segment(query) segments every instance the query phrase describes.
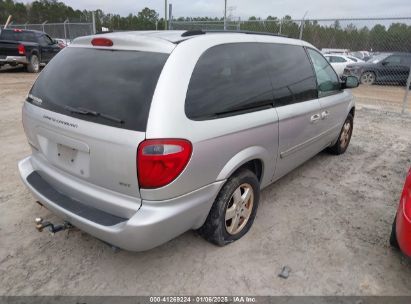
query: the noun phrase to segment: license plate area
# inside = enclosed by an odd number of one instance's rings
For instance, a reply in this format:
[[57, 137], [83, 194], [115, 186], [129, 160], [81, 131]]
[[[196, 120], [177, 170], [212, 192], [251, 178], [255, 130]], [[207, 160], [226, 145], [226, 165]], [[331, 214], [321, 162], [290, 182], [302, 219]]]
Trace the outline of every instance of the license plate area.
[[67, 163], [68, 166], [73, 166], [76, 161], [77, 156], [78, 154], [78, 150], [75, 149], [61, 144], [57, 144], [57, 157], [63, 162]]
[[47, 160], [55, 166], [75, 175], [85, 178], [90, 177], [90, 153], [88, 145], [73, 138], [54, 133], [54, 132], [42, 130], [43, 131], [38, 133], [37, 137], [40, 147], [41, 152]]

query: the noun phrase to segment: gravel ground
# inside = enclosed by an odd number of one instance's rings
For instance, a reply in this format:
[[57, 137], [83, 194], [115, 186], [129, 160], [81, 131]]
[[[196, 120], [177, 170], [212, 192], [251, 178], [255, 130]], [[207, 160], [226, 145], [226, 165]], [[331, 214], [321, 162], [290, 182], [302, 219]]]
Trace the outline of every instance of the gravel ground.
[[[397, 112], [400, 112], [403, 104], [405, 92], [405, 86], [389, 85], [380, 85], [366, 86], [362, 85], [354, 90], [354, 94], [358, 102], [367, 106], [367, 107], [381, 110], [385, 110]], [[408, 101], [405, 108], [411, 114], [411, 92], [409, 92]]]
[[[358, 105], [352, 142], [346, 154], [337, 157], [322, 153], [262, 192], [261, 203], [253, 228], [242, 240], [222, 248], [211, 245], [191, 231], [160, 247], [144, 253], [135, 253], [123, 251], [114, 252], [111, 248], [83, 232], [75, 229], [52, 236], [46, 233], [38, 233], [34, 228], [34, 218], [38, 216], [49, 219], [57, 219], [45, 209], [39, 207], [21, 182], [17, 170], [17, 162], [30, 153], [22, 128], [20, 114], [22, 103], [35, 77], [20, 70], [0, 73], [0, 203], [0, 295], [153, 295], [197, 294], [302, 295], [411, 295], [411, 262], [388, 245], [389, 234], [407, 169], [411, 166], [411, 115], [401, 116], [397, 113], [379, 111]], [[285, 264], [291, 268], [289, 279], [282, 279], [277, 276]]]

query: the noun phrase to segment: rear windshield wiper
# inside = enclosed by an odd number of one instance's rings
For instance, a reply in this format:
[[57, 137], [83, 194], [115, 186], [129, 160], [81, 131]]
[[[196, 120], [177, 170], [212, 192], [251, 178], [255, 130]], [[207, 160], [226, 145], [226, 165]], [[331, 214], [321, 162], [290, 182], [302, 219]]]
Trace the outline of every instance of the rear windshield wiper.
[[116, 117], [101, 113], [91, 110], [81, 107], [76, 107], [76, 108], [69, 106], [65, 106], [64, 108], [70, 112], [73, 113], [84, 115], [90, 115], [92, 116], [106, 118], [104, 119], [110, 120], [117, 123], [122, 124], [124, 123], [124, 121]]

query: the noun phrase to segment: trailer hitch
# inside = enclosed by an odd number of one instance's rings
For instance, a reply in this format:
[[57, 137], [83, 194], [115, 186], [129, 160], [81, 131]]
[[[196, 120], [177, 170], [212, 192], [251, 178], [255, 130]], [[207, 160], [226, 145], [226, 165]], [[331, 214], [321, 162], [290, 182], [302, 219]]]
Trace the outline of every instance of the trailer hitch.
[[73, 227], [69, 222], [65, 221], [64, 220], [63, 224], [55, 225], [52, 223], [48, 221], [45, 221], [41, 218], [37, 218], [35, 219], [36, 229], [40, 232], [41, 232], [46, 228], [48, 227], [48, 231], [53, 235], [58, 232], [63, 231], [69, 229]]

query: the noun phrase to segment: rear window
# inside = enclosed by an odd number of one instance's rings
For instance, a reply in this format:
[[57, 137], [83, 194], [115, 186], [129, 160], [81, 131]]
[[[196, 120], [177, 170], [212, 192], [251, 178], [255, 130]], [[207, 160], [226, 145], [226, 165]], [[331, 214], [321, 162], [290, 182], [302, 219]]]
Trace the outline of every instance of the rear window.
[[0, 38], [3, 40], [17, 41], [28, 42], [36, 42], [36, 38], [34, 33], [32, 32], [18, 32], [7, 30], [3, 30], [1, 33]]
[[[145, 131], [151, 102], [159, 76], [169, 54], [135, 51], [104, 50], [80, 48], [66, 48], [49, 63], [39, 76], [33, 87], [27, 101], [49, 110], [81, 119], [101, 124], [137, 131]], [[37, 99], [42, 100], [41, 105], [39, 103]]]

